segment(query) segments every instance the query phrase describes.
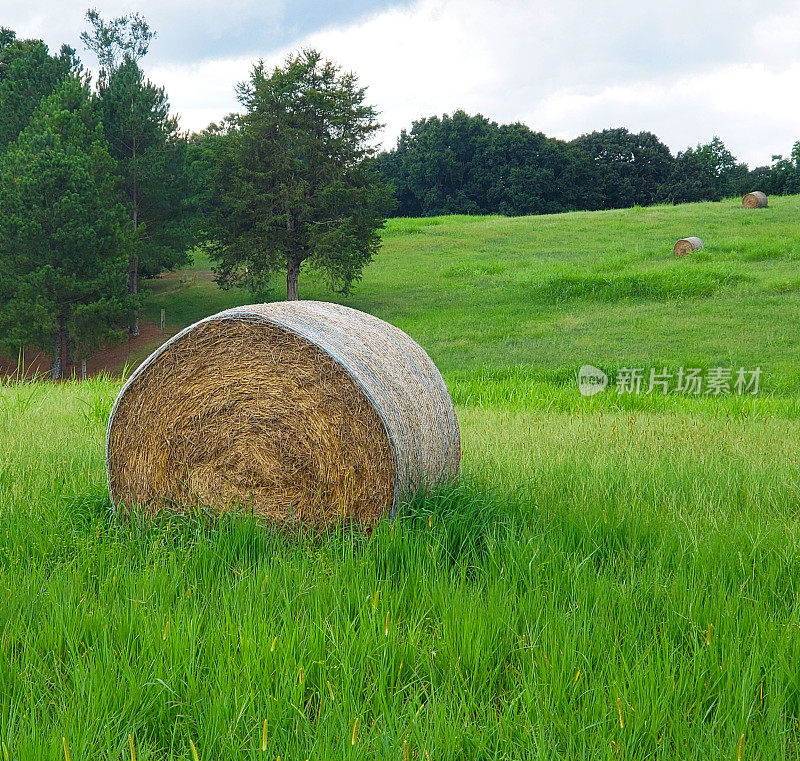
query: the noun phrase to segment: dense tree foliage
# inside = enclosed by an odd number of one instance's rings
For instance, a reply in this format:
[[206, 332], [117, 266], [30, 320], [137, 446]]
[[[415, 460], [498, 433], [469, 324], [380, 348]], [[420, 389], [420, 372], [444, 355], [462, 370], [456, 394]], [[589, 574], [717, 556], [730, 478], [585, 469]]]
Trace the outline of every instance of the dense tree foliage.
[[67, 45], [63, 45], [58, 56], [51, 56], [46, 45], [40, 40], [18, 40], [12, 30], [0, 27], [0, 153], [12, 142], [27, 125], [34, 111], [42, 99], [55, 91], [66, 76], [79, 73], [80, 67], [74, 50]]
[[487, 198], [491, 207], [496, 207], [498, 213], [508, 215], [549, 213], [594, 207], [599, 201], [596, 169], [584, 154], [563, 142], [532, 131], [523, 124], [515, 123], [498, 127], [486, 155], [487, 173], [491, 178]]
[[358, 86], [356, 77], [323, 60], [318, 52], [309, 50], [287, 60], [286, 65], [267, 72], [262, 62], [255, 66], [250, 79], [237, 89], [246, 113], [226, 123], [223, 140], [209, 138], [207, 145], [216, 157], [211, 179], [209, 239], [221, 286], [236, 284], [263, 291], [276, 271], [287, 271], [287, 299], [298, 299], [298, 279], [302, 266], [311, 266], [326, 276], [333, 290], [346, 293], [379, 247], [378, 231], [391, 204], [390, 190], [371, 165], [371, 140], [379, 127], [374, 108], [364, 103], [365, 90]]
[[794, 143], [790, 155], [785, 158], [780, 155], [773, 156], [772, 166], [755, 168], [752, 174], [757, 179], [758, 187], [768, 194], [793, 194], [800, 193], [800, 141]]
[[616, 208], [637, 205], [650, 205], [659, 199], [659, 191], [667, 181], [673, 159], [669, 148], [650, 132], [631, 133], [625, 127], [589, 133], [578, 138], [571, 143], [587, 155], [598, 170], [599, 190], [603, 208]]
[[500, 126], [480, 115], [472, 116], [457, 110], [452, 116], [432, 117], [415, 122], [410, 132], [402, 131], [395, 150], [380, 155], [379, 163], [386, 176], [394, 183], [399, 215], [410, 216], [450, 213], [477, 214], [481, 213], [526, 214], [555, 212], [588, 207], [597, 202], [595, 169], [585, 156], [565, 143], [534, 132], [520, 123]]
[[[29, 342], [53, 354], [52, 374], [58, 378], [77, 352], [82, 356], [95, 347], [120, 336], [119, 320], [130, 318], [131, 333], [139, 334], [135, 310], [139, 273], [149, 277], [186, 262], [192, 241], [186, 213], [189, 188], [186, 164], [187, 143], [170, 113], [165, 92], [145, 79], [138, 63], [155, 35], [141, 16], [123, 16], [106, 23], [95, 10], [86, 13], [91, 28], [81, 39], [97, 54], [101, 67], [96, 97], [92, 95], [74, 51], [65, 45], [58, 56], [51, 56], [41, 40], [18, 40], [12, 30], [0, 29], [0, 153], [4, 185], [0, 203], [5, 212], [0, 237], [0, 270], [4, 282], [0, 299], [0, 341], [9, 349]], [[126, 211], [129, 221], [114, 215]], [[126, 287], [122, 294], [116, 290], [121, 282]]]
[[[169, 115], [169, 106], [165, 92], [146, 80], [136, 61], [125, 56], [118, 67], [104, 75], [99, 88], [99, 103], [102, 121], [112, 156], [116, 161], [121, 181], [119, 186], [130, 214], [135, 235], [129, 266], [129, 289], [132, 295], [137, 293], [139, 275], [153, 276], [187, 262], [190, 239], [185, 212], [188, 193], [188, 181], [186, 167], [186, 142], [179, 133], [177, 120]], [[138, 321], [134, 321], [130, 330], [135, 336], [139, 332]]]
[[724, 197], [746, 194], [752, 187], [757, 187], [746, 166], [738, 163], [719, 137], [715, 136], [710, 143], [691, 148], [679, 153], [673, 162], [669, 179], [661, 194], [663, 199], [675, 203], [708, 200], [718, 200]]
[[83, 357], [104, 341], [114, 337], [114, 326], [127, 318], [134, 304], [128, 293], [125, 272], [129, 253], [130, 235], [128, 217], [115, 192], [115, 166], [86, 83], [70, 76], [36, 108], [29, 124], [9, 146], [0, 160], [0, 341], [13, 351], [25, 345], [36, 345], [50, 354], [52, 376], [60, 379], [76, 352]]
[[481, 116], [458, 111], [450, 115], [429, 117], [415, 121], [410, 131], [402, 131], [395, 148], [378, 155], [378, 164], [394, 188], [398, 215], [410, 216], [458, 213], [472, 214], [493, 213], [512, 215], [550, 213], [581, 209], [618, 208], [656, 203], [713, 200], [743, 194], [758, 187], [768, 193], [800, 192], [800, 149], [796, 149], [790, 158], [775, 157], [774, 165], [750, 172], [745, 164], [738, 163], [719, 137], [673, 156], [666, 145], [650, 132], [631, 133], [625, 128], [609, 129], [580, 136], [568, 143], [544, 136], [521, 124], [499, 125]]
[[679, 153], [673, 162], [665, 189], [665, 199], [673, 203], [692, 202], [706, 200], [716, 200], [720, 197], [716, 182], [716, 177], [695, 149], [690, 148], [685, 151]]
[[[129, 290], [132, 295], [138, 294], [140, 275], [153, 276], [187, 262], [190, 238], [185, 215], [188, 186], [185, 163], [187, 143], [179, 133], [177, 119], [170, 116], [168, 100], [165, 91], [146, 80], [138, 62], [147, 52], [155, 33], [138, 13], [105, 21], [95, 9], [86, 14], [92, 31], [82, 33], [82, 40], [97, 56], [101, 66], [98, 92], [103, 126], [121, 178], [120, 188], [131, 217], [135, 236], [129, 264]], [[130, 327], [131, 335], [139, 335], [139, 323], [136, 317]]]

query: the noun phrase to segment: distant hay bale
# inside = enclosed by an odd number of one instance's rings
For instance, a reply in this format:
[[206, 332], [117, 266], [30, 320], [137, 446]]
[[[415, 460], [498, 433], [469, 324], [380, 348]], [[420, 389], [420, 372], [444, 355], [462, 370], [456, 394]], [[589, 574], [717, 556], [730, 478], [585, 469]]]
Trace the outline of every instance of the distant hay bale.
[[460, 435], [452, 402], [440, 373], [423, 349], [401, 330], [371, 315], [333, 303], [297, 301], [247, 306], [224, 311], [186, 328], [155, 351], [126, 381], [112, 409], [107, 436], [107, 469], [112, 505], [117, 513], [127, 514], [135, 505], [144, 514], [202, 506], [215, 514], [238, 508], [280, 522], [296, 520], [320, 525], [344, 516], [368, 525], [396, 508], [401, 497], [455, 478], [460, 468]]
[[766, 194], [760, 191], [754, 191], [749, 193], [748, 193], [743, 197], [742, 202], [743, 207], [749, 209], [766, 207], [768, 204], [768, 200]]
[[675, 244], [673, 250], [674, 255], [679, 256], [683, 256], [695, 250], [703, 248], [703, 243], [701, 239], [697, 237], [688, 237], [678, 240]]

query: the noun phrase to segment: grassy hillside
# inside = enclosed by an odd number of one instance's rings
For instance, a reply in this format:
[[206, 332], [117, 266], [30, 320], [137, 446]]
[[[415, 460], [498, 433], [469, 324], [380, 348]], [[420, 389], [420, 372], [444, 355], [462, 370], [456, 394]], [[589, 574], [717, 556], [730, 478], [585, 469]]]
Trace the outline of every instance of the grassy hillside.
[[[516, 218], [490, 217], [449, 217], [391, 220], [383, 234], [384, 246], [350, 299], [336, 299], [311, 272], [301, 278], [301, 297], [334, 300], [368, 311], [403, 328], [426, 348], [449, 380], [476, 375], [489, 368], [494, 378], [524, 369], [530, 379], [566, 381], [584, 361], [608, 370], [621, 366], [762, 366], [764, 387], [772, 392], [800, 391], [800, 329], [800, 196], [771, 198], [768, 209], [744, 210], [737, 198], [720, 202]], [[252, 298], [244, 292], [221, 292], [214, 286], [207, 262], [200, 255], [193, 269], [154, 283], [147, 310], [154, 320], [165, 307], [168, 321], [180, 327], [225, 307], [246, 303]], [[694, 234], [704, 239], [705, 249], [681, 260], [671, 255], [675, 239]], [[277, 281], [273, 297], [284, 297]]]
[[[147, 759], [220, 759], [394, 759], [404, 761], [499, 759], [788, 759], [800, 757], [800, 439], [800, 388], [796, 360], [800, 197], [776, 199], [769, 209], [746, 213], [733, 202], [521, 219], [393, 220], [385, 234], [385, 247], [348, 303], [395, 322], [418, 339], [440, 364], [454, 394], [463, 437], [464, 475], [457, 486], [405, 505], [396, 521], [381, 523], [371, 536], [343, 529], [321, 535], [284, 536], [244, 518], [209, 521], [200, 516], [120, 523], [109, 516], [103, 457], [105, 422], [120, 383], [106, 378], [60, 384], [0, 384], [0, 757], [40, 761], [92, 758]], [[579, 396], [572, 376], [583, 361], [610, 369], [626, 365], [762, 366], [767, 393], [752, 398]], [[162, 306], [174, 328], [250, 297], [218, 291], [200, 258], [192, 269], [155, 281], [147, 309], [156, 320]], [[703, 236], [708, 249], [681, 262], [670, 255], [676, 237]], [[305, 278], [302, 296], [328, 298], [319, 282]]]

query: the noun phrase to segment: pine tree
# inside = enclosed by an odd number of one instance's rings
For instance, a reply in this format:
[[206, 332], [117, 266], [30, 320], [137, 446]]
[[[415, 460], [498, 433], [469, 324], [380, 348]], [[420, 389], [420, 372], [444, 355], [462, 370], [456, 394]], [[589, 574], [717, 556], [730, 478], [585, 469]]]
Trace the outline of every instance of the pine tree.
[[80, 66], [73, 49], [63, 45], [58, 56], [51, 56], [46, 45], [40, 40], [19, 40], [11, 29], [0, 28], [0, 154], [12, 142], [27, 125], [33, 113], [43, 98], [53, 93], [65, 77], [79, 73]]
[[[120, 187], [133, 224], [135, 239], [129, 264], [129, 290], [131, 294], [138, 294], [140, 276], [154, 276], [188, 262], [189, 234], [184, 206], [189, 192], [186, 168], [186, 141], [179, 135], [177, 120], [169, 115], [169, 104], [164, 90], [147, 81], [135, 60], [126, 56], [118, 67], [104, 76], [99, 89], [99, 100], [105, 134], [121, 180]], [[130, 333], [139, 334], [138, 319], [133, 320]]]
[[116, 200], [114, 166], [87, 83], [71, 76], [36, 109], [29, 124], [0, 158], [0, 341], [11, 350], [32, 344], [51, 354], [51, 377], [58, 379], [68, 372], [70, 345], [81, 358], [99, 345], [121, 334], [116, 327], [130, 317], [135, 302], [127, 293], [126, 270], [131, 239], [130, 226], [124, 207]]
[[[121, 181], [120, 187], [132, 221], [135, 237], [128, 269], [129, 293], [138, 294], [140, 276], [154, 276], [187, 262], [191, 235], [186, 212], [189, 187], [186, 165], [186, 140], [179, 134], [177, 119], [169, 115], [169, 104], [164, 90], [146, 80], [138, 63], [147, 53], [151, 41], [157, 36], [140, 14], [125, 15], [106, 21], [93, 8], [85, 14], [91, 29], [80, 36], [85, 45], [97, 55], [101, 67], [98, 89], [103, 124], [112, 157], [116, 160]], [[133, 336], [139, 335], [139, 318], [134, 316], [129, 329]]]
[[266, 289], [274, 272], [286, 271], [287, 299], [298, 299], [298, 278], [303, 265], [312, 266], [326, 276], [333, 291], [346, 293], [375, 253], [380, 243], [378, 232], [392, 203], [390, 190], [372, 166], [370, 140], [379, 128], [374, 108], [364, 103], [365, 90], [359, 87], [355, 76], [322, 59], [319, 53], [310, 49], [288, 60], [285, 66], [268, 73], [261, 62], [255, 66], [250, 81], [239, 86], [239, 97], [247, 112], [238, 120], [229, 120], [224, 140], [214, 140], [218, 158], [209, 201], [210, 215], [209, 235], [220, 284], [224, 287], [239, 283], [255, 291]]

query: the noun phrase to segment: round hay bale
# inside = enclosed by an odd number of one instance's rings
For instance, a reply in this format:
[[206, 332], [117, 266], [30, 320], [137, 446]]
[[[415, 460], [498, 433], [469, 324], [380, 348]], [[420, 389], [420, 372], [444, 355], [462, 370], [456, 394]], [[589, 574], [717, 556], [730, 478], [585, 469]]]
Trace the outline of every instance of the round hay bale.
[[679, 256], [683, 256], [695, 250], [703, 248], [703, 241], [698, 237], [689, 237], [678, 240], [675, 244], [673, 250], [674, 255]]
[[743, 197], [742, 202], [743, 207], [749, 209], [766, 207], [768, 204], [768, 200], [766, 194], [760, 191], [754, 191], [749, 193], [748, 193]]
[[425, 351], [401, 330], [371, 315], [336, 304], [311, 301], [294, 301], [240, 307], [215, 314], [181, 331], [153, 353], [126, 381], [112, 409], [107, 434], [107, 474], [113, 509], [125, 515], [135, 506], [144, 514], [198, 507], [217, 513], [241, 508], [268, 519], [323, 524], [345, 516], [368, 525], [396, 508], [401, 497], [454, 479], [460, 471], [460, 434], [452, 402], [441, 375]]

